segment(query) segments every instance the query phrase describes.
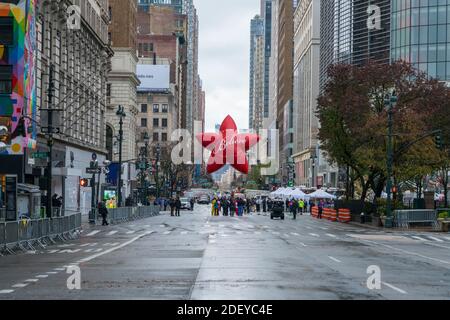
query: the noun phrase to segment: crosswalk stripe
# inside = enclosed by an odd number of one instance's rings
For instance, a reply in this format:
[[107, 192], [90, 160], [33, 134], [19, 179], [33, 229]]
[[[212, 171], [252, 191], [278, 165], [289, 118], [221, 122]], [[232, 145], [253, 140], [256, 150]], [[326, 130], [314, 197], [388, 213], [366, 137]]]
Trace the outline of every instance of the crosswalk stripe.
[[23, 288], [29, 285], [29, 283], [18, 283], [20, 284], [16, 284], [11, 287], [15, 288]]
[[337, 238], [338, 237], [332, 234], [325, 234], [328, 236], [333, 238]]
[[129, 231], [125, 233], [128, 235], [130, 235], [135, 233], [137, 231]]
[[435, 241], [440, 242], [445, 242], [443, 240], [430, 236], [428, 236], [429, 238]]
[[101, 230], [96, 230], [94, 231], [93, 231], [90, 233], [85, 236], [91, 237], [89, 236], [93, 236], [99, 233], [100, 231]]
[[162, 234], [167, 235], [168, 235], [172, 232], [169, 231], [167, 231]]
[[41, 279], [48, 278], [48, 275], [40, 275], [36, 276], [36, 278]]
[[9, 294], [14, 292], [14, 290], [0, 290], [0, 294]]
[[426, 241], [424, 242], [430, 241], [424, 238], [422, 238], [418, 236], [412, 236], [412, 238], [413, 238], [420, 241]]
[[300, 236], [300, 234], [296, 233], [291, 233], [291, 235], [298, 236]]
[[181, 235], [186, 235], [189, 233], [187, 231], [183, 231], [182, 233], [181, 231]]
[[112, 231], [107, 234], [109, 236], [111, 236], [119, 232], [116, 230], [114, 231]]
[[25, 280], [25, 282], [37, 282], [40, 280], [38, 279], [29, 279]]
[[90, 243], [85, 243], [87, 244], [80, 245], [80, 247], [85, 247], [90, 246]]
[[311, 236], [316, 237], [321, 237], [319, 235], [314, 233], [310, 233]]
[[330, 259], [338, 263], [339, 263], [343, 262], [331, 256], [329, 256]]

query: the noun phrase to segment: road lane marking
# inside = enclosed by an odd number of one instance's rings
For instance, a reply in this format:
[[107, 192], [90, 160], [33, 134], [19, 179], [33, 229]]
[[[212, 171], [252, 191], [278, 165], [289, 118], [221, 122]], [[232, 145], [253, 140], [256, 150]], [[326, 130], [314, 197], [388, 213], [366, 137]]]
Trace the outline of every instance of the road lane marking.
[[34, 282], [34, 283], [39, 281], [39, 279], [28, 279], [24, 281], [27, 282]]
[[338, 263], [339, 263], [343, 262], [331, 256], [329, 256], [330, 259]]
[[328, 236], [333, 238], [337, 238], [337, 236], [332, 234], [325, 234]]
[[93, 231], [90, 233], [86, 235], [88, 237], [93, 236], [101, 232], [99, 231], [101, 230], [96, 230], [94, 231]]
[[312, 230], [312, 227], [307, 226], [305, 227], [309, 230]]
[[53, 271], [47, 272], [46, 273], [50, 275], [54, 275], [58, 274], [58, 272]]
[[14, 292], [14, 290], [0, 290], [0, 294], [9, 294]]
[[76, 253], [81, 251], [83, 249], [78, 249], [72, 250], [68, 249], [66, 250], [62, 250], [58, 253], [60, 254], [67, 253], [71, 254]]
[[307, 247], [307, 245], [301, 242], [300, 241], [300, 245], [304, 246], [302, 247]]
[[167, 231], [162, 234], [167, 235], [168, 235], [172, 232], [169, 231]]
[[317, 234], [313, 233], [310, 233], [308, 234], [314, 237], [319, 237], [317, 238], [321, 237]]
[[186, 235], [189, 233], [187, 231], [183, 231], [182, 230], [181, 235]]
[[76, 264], [78, 264], [88, 262], [99, 257], [115, 251], [123, 248], [129, 245], [146, 236], [155, 233], [155, 231], [148, 231], [118, 246], [96, 254], [82, 259], [77, 262]]
[[445, 242], [443, 240], [436, 238], [432, 236], [428, 236], [429, 238], [435, 241], [440, 242]]
[[23, 288], [29, 285], [29, 283], [20, 283], [13, 285], [12, 288]]
[[418, 236], [412, 236], [412, 238], [413, 238], [420, 241], [430, 241], [428, 239], [422, 238]]
[[136, 233], [136, 231], [129, 231], [125, 233], [128, 235], [130, 235]]
[[41, 279], [42, 279], [50, 277], [47, 275], [39, 275], [35, 277]]
[[407, 292], [390, 284], [385, 282], [383, 282], [381, 283], [392, 289], [398, 292], [403, 294], [407, 294]]
[[95, 249], [88, 249], [83, 252], [87, 253], [90, 253]]
[[85, 243], [87, 244], [80, 245], [80, 247], [85, 247], [90, 246], [90, 243]]
[[144, 225], [144, 228], [150, 228], [152, 226], [150, 225]]
[[330, 228], [324, 227], [320, 227], [320, 229], [324, 230], [328, 230]]
[[450, 237], [444, 237], [445, 239], [450, 241]]
[[116, 230], [115, 230], [110, 232], [106, 235], [109, 236], [111, 236], [119, 232]]
[[447, 261], [439, 259], [426, 256], [413, 252], [405, 250], [388, 245], [380, 243], [374, 242], [376, 241], [363, 240], [362, 241], [372, 244], [382, 246], [399, 251], [410, 255], [414, 255], [422, 258], [427, 259], [445, 264], [449, 264], [450, 266], [450, 261]]
[[67, 269], [63, 268], [56, 268], [52, 270], [59, 271], [64, 271]]

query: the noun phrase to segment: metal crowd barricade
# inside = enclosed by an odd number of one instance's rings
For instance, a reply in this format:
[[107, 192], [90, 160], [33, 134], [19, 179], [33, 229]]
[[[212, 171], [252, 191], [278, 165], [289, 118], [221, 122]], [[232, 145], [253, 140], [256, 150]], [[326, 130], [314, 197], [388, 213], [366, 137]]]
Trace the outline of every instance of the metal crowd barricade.
[[394, 223], [397, 227], [409, 229], [411, 223], [430, 223], [433, 228], [438, 229], [439, 227], [437, 219], [437, 212], [434, 210], [398, 210], [394, 212]]

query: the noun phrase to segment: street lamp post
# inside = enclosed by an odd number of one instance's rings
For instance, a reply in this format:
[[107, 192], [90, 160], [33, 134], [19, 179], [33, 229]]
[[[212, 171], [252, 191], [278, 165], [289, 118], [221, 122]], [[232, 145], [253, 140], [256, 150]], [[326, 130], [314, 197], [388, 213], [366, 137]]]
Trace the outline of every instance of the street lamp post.
[[141, 202], [144, 206], [146, 203], [147, 195], [146, 176], [146, 172], [148, 168], [148, 147], [150, 138], [147, 132], [145, 132], [143, 139], [145, 143], [145, 145], [141, 150], [141, 162], [140, 166], [141, 176]]
[[312, 183], [311, 185], [313, 189], [315, 186], [315, 175], [316, 161], [317, 157], [316, 155], [316, 151], [314, 148], [311, 152], [311, 156], [310, 159], [312, 162]]
[[[392, 186], [393, 164], [393, 120], [394, 108], [398, 100], [398, 99], [394, 90], [391, 94], [386, 95], [385, 100], [385, 105], [388, 110], [388, 132], [387, 155], [387, 185], [386, 189], [387, 194], [386, 213], [387, 218], [391, 221], [392, 215]], [[389, 222], [387, 227], [391, 226]]]
[[118, 201], [118, 207], [122, 207], [122, 183], [123, 185], [122, 178], [122, 153], [123, 131], [123, 120], [126, 116], [125, 112], [123, 107], [119, 105], [116, 115], [119, 116], [119, 160], [118, 181], [117, 191], [118, 195], [117, 197]]
[[157, 155], [156, 162], [156, 169], [155, 176], [156, 188], [156, 192], [157, 200], [160, 196], [160, 192], [159, 177], [159, 168], [160, 156], [161, 148], [159, 143], [158, 142], [156, 149], [156, 157]]

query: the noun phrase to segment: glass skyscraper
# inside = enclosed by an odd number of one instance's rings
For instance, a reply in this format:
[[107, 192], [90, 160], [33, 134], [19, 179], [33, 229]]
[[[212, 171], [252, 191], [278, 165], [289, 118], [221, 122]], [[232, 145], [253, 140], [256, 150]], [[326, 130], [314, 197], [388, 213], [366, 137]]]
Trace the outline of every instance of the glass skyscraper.
[[417, 68], [425, 72], [431, 77], [441, 80], [450, 81], [450, 0], [405, 0], [401, 1], [392, 1], [392, 14], [391, 61], [402, 60], [410, 62]]
[[253, 127], [253, 117], [254, 95], [254, 90], [253, 90], [255, 83], [255, 57], [256, 41], [255, 41], [258, 36], [263, 36], [264, 32], [264, 20], [258, 15], [251, 20], [250, 43], [250, 80], [249, 89], [250, 87], [249, 94], [249, 128], [252, 129]]
[[174, 6], [176, 12], [181, 14], [182, 12], [183, 14], [183, 1], [181, 0], [138, 0], [138, 4], [141, 10], [148, 12], [148, 9], [151, 4]]

